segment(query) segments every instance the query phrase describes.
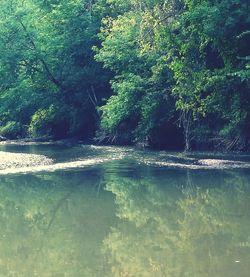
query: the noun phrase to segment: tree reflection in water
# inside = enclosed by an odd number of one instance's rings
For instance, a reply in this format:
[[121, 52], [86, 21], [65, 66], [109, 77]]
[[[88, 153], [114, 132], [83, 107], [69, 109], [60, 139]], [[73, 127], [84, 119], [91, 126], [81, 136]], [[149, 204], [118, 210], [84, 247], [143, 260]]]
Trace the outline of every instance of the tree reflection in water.
[[72, 170], [55, 173], [45, 173], [30, 175], [13, 175], [0, 177], [0, 276], [29, 277], [83, 277], [121, 277], [197, 277], [213, 276], [220, 277], [248, 277], [250, 253], [250, 217], [249, 213], [250, 177], [242, 171], [205, 171], [163, 170], [140, 166], [135, 167], [129, 162], [129, 171], [116, 162], [84, 170]]
[[169, 183], [159, 185], [159, 178], [144, 177], [136, 181], [127, 177], [114, 177], [107, 181], [106, 189], [114, 194], [117, 207], [117, 215], [121, 220], [119, 224], [113, 228], [109, 235], [104, 241], [103, 251], [111, 270], [110, 276], [156, 276], [186, 277], [216, 276], [220, 277], [229, 276], [249, 277], [250, 243], [250, 204], [249, 200], [250, 194], [250, 185], [249, 178], [243, 176], [239, 173], [224, 173], [220, 174], [213, 172], [193, 175], [187, 170], [187, 175], [181, 180], [182, 186], [169, 177]]
[[[99, 251], [103, 238], [109, 233], [109, 226], [114, 224], [114, 207], [111, 195], [103, 191], [102, 198], [98, 198], [93, 188], [100, 180], [99, 176], [88, 172], [89, 177], [82, 186], [84, 174], [64, 172], [56, 174], [24, 175], [0, 177], [0, 276], [32, 277], [37, 276], [41, 277], [82, 276], [102, 276], [103, 268], [102, 258]], [[98, 225], [102, 226], [96, 231]]]

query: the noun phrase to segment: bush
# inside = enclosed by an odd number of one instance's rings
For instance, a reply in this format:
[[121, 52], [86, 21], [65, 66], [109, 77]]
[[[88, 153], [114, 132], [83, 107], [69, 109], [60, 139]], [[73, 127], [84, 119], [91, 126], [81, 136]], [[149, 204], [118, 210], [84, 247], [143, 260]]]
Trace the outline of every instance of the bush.
[[49, 136], [52, 135], [52, 132], [56, 114], [55, 111], [54, 105], [52, 105], [47, 109], [38, 109], [32, 117], [31, 122], [28, 129], [29, 134], [33, 137], [45, 136]]
[[23, 126], [18, 122], [12, 121], [10, 121], [6, 123], [6, 125], [0, 127], [0, 135], [9, 139], [14, 139], [22, 137], [25, 135], [25, 131]]
[[67, 119], [68, 114], [67, 111], [65, 111], [64, 107], [54, 105], [50, 105], [49, 108], [45, 109], [38, 109], [32, 117], [31, 122], [28, 129], [28, 133], [29, 133], [31, 137], [52, 137], [57, 139], [58, 138], [63, 138], [67, 135], [69, 127], [68, 118]]

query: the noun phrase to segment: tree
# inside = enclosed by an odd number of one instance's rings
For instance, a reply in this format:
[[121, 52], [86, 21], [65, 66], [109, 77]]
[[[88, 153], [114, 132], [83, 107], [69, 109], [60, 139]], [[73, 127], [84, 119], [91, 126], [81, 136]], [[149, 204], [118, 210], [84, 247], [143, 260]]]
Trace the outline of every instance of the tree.
[[[94, 61], [94, 54], [91, 48], [94, 44], [98, 44], [97, 34], [101, 19], [93, 12], [92, 7], [88, 1], [42, 1], [26, 0], [21, 3], [17, 1], [4, 1], [3, 4], [0, 41], [3, 46], [3, 54], [0, 60], [1, 68], [3, 72], [1, 86], [2, 103], [1, 107], [2, 121], [3, 126], [10, 121], [20, 122], [24, 127], [30, 124], [32, 115], [42, 109], [45, 113], [41, 122], [32, 129], [42, 126], [42, 121], [52, 120], [54, 126], [50, 132], [43, 133], [42, 129], [36, 133], [53, 135], [55, 137], [73, 136], [86, 137], [93, 136], [98, 119], [96, 108], [102, 97], [109, 93], [108, 73], [102, 69], [100, 65]], [[53, 105], [57, 119], [51, 118], [48, 112], [48, 120], [45, 112], [49, 110], [51, 105]], [[61, 110], [64, 111], [65, 116], [61, 117]], [[17, 111], [13, 106], [18, 103]], [[23, 113], [25, 118], [19, 115]]]

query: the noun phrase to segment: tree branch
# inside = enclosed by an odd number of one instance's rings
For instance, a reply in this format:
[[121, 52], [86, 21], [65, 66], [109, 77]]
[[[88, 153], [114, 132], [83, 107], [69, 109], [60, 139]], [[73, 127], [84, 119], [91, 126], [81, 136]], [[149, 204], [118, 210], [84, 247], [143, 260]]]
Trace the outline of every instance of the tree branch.
[[45, 61], [40, 55], [38, 51], [37, 47], [35, 43], [31, 37], [26, 27], [23, 23], [21, 19], [19, 18], [17, 18], [18, 21], [22, 27], [27, 37], [28, 38], [31, 45], [35, 51], [38, 59], [41, 63], [50, 81], [54, 83], [57, 87], [61, 88], [62, 86], [62, 85], [53, 75], [49, 67]]

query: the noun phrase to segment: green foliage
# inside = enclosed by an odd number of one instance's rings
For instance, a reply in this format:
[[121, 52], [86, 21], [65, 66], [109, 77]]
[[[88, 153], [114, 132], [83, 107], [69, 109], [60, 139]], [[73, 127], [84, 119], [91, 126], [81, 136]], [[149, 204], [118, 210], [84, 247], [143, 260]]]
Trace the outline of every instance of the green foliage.
[[[96, 59], [101, 62], [115, 73], [115, 77], [112, 81], [112, 86], [114, 93], [100, 110], [102, 112], [101, 131], [105, 138], [110, 137], [115, 140], [119, 140], [126, 135], [127, 142], [136, 141], [145, 141], [149, 142], [155, 139], [152, 134], [161, 128], [167, 122], [176, 120], [175, 109], [168, 87], [171, 83], [172, 78], [169, 69], [164, 65], [165, 61], [162, 49], [156, 49], [156, 45], [152, 45], [149, 36], [151, 36], [151, 32], [149, 24], [155, 24], [154, 20], [151, 15], [151, 9], [155, 9], [154, 5], [142, 6], [136, 11], [132, 8], [138, 4], [134, 3], [129, 11], [125, 11], [123, 15], [113, 18], [108, 17], [103, 20], [103, 26], [101, 30], [100, 37], [103, 41], [101, 49], [96, 49]], [[158, 39], [155, 34], [153, 39]]]
[[[250, 41], [250, 12], [247, 0], [221, 0], [217, 1], [205, 0], [200, 1], [192, 0], [128, 0], [124, 1], [104, 0], [93, 1], [81, 0], [39, 1], [35, 0], [15, 1], [2, 0], [0, 15], [0, 116], [2, 127], [11, 121], [19, 122], [23, 126], [30, 126], [30, 132], [34, 135], [53, 134], [57, 137], [74, 136], [92, 139], [97, 129], [99, 139], [127, 143], [141, 141], [159, 144], [161, 140], [167, 142], [166, 147], [170, 147], [169, 141], [180, 141], [179, 147], [186, 143], [186, 149], [197, 146], [203, 140], [213, 147], [219, 145], [227, 149], [243, 150], [250, 148], [250, 83], [249, 45]], [[51, 106], [56, 107], [54, 113], [49, 112]]]
[[[115, 89], [116, 95], [111, 98], [102, 109], [102, 128], [107, 132], [113, 133], [119, 126], [119, 122], [125, 121], [130, 117], [138, 120], [132, 127], [136, 138], [152, 137], [154, 130], [159, 128], [163, 122], [177, 121], [175, 109], [178, 111], [184, 134], [186, 145], [193, 141], [193, 146], [198, 145], [202, 129], [207, 129], [206, 136], [202, 140], [210, 139], [218, 141], [220, 146], [222, 141], [228, 142], [222, 147], [230, 149], [243, 149], [249, 146], [250, 137], [249, 128], [250, 111], [249, 106], [250, 93], [249, 74], [249, 30], [250, 22], [248, 1], [224, 0], [214, 2], [209, 0], [199, 1], [158, 1], [141, 1], [139, 9], [135, 12], [133, 8], [135, 4], [131, 1], [130, 9], [123, 12], [122, 16], [104, 19], [101, 31], [102, 46], [95, 57], [115, 73], [115, 80], [123, 78], [123, 73], [139, 75], [143, 80], [143, 93], [138, 97], [141, 87], [131, 94], [130, 89], [120, 86]], [[162, 106], [165, 106], [165, 112], [161, 113]], [[163, 136], [162, 129], [158, 135]]]
[[[16, 121], [23, 125], [30, 125], [33, 114], [37, 121], [44, 119], [44, 127], [37, 128], [38, 134], [57, 133], [56, 129], [62, 128], [61, 121], [49, 119], [55, 123], [49, 125], [55, 130], [45, 130], [48, 118], [39, 112], [52, 105], [58, 106], [56, 118], [61, 116], [61, 110], [70, 110], [65, 116], [68, 122], [72, 122], [72, 126], [66, 124], [62, 133], [65, 136], [72, 136], [87, 137], [91, 135], [98, 119], [96, 107], [110, 91], [108, 80], [109, 73], [105, 73], [100, 64], [94, 61], [94, 54], [91, 46], [98, 44], [97, 34], [99, 30], [101, 20], [100, 15], [95, 13], [93, 5], [87, 1], [38, 1], [34, 0], [16, 1], [3, 0], [1, 4], [0, 20], [0, 45], [2, 53], [0, 59], [0, 108], [1, 122]], [[78, 121], [83, 117], [88, 117], [89, 121], [74, 123], [76, 116]], [[39, 113], [41, 119], [36, 118]]]
[[23, 126], [18, 122], [12, 121], [10, 121], [6, 123], [6, 125], [0, 127], [0, 135], [9, 139], [11, 139], [21, 137], [23, 136], [25, 131]]
[[247, 54], [248, 37], [239, 40], [240, 34], [249, 28], [249, 8], [246, 1], [240, 1], [226, 0], [214, 3], [210, 1], [186, 1], [186, 9], [176, 20], [173, 24], [176, 29], [172, 36], [172, 43], [168, 43], [168, 49], [174, 54], [171, 59], [170, 66], [174, 74], [175, 84], [172, 89], [173, 93], [177, 99], [176, 108], [182, 111], [192, 111], [194, 123], [194, 131], [197, 124], [200, 127], [196, 122], [202, 122], [202, 117], [204, 117], [209, 125], [210, 130], [217, 132], [211, 136], [216, 136], [218, 140], [222, 139], [234, 140], [237, 136], [241, 141], [241, 147], [239, 144], [229, 143], [231, 149], [236, 148], [244, 148], [250, 137], [249, 128], [249, 105], [244, 103], [249, 103], [249, 81], [247, 69], [247, 59], [239, 57]]
[[28, 130], [31, 136], [34, 137], [45, 135], [51, 135], [53, 129], [53, 125], [55, 121], [55, 118], [56, 114], [54, 106], [53, 105], [46, 109], [41, 109], [37, 110], [35, 114], [32, 117], [30, 125]]

